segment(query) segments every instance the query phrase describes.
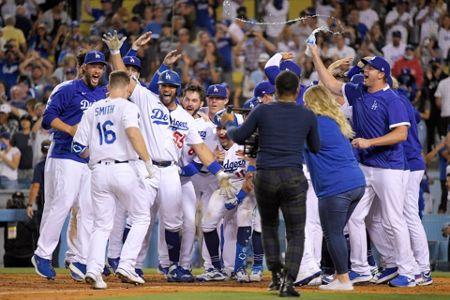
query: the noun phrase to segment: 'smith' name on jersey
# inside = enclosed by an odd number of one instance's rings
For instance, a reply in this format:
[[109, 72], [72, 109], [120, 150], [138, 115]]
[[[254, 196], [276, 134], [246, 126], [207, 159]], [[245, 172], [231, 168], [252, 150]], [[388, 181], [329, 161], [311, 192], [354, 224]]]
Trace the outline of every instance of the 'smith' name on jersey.
[[114, 111], [114, 105], [108, 105], [110, 106], [102, 107], [96, 107], [95, 110], [95, 116], [105, 115], [112, 114]]

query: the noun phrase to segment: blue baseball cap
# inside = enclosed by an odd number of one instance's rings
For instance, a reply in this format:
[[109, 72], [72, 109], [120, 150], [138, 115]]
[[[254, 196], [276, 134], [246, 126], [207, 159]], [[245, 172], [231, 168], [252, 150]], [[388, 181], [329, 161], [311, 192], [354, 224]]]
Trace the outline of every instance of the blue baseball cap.
[[378, 56], [374, 56], [373, 58], [367, 59], [364, 58], [360, 60], [366, 65], [368, 64], [370, 65], [376, 69], [384, 73], [385, 74], [386, 82], [390, 85], [388, 86], [392, 86], [392, 82], [390, 66], [388, 62], [383, 58]]
[[105, 65], [107, 64], [105, 57], [103, 53], [99, 51], [90, 51], [86, 53], [84, 60], [84, 64], [88, 64], [101, 63]]
[[138, 57], [132, 56], [125, 56], [124, 58], [123, 56], [123, 61], [126, 66], [131, 66], [136, 67], [140, 72], [141, 68], [141, 61]]
[[206, 96], [209, 97], [213, 96], [216, 97], [223, 98], [227, 98], [227, 91], [225, 87], [223, 85], [219, 84], [213, 84], [215, 85], [210, 85], [207, 90]]
[[290, 60], [285, 60], [280, 63], [280, 71], [288, 70], [294, 73], [299, 77], [300, 77], [302, 72], [301, 67], [294, 62]]
[[256, 98], [264, 96], [266, 94], [273, 94], [275, 93], [275, 89], [273, 85], [268, 81], [263, 81], [259, 83], [258, 83], [255, 88], [254, 91], [254, 97]]

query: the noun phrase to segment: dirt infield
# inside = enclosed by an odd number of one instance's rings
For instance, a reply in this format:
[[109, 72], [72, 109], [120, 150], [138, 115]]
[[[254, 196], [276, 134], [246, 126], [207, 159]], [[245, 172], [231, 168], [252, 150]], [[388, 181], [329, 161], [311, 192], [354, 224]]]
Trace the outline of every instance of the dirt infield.
[[[161, 275], [146, 275], [145, 278], [147, 282], [144, 286], [135, 286], [128, 284], [120, 283], [118, 279], [111, 276], [106, 279], [109, 289], [100, 291], [91, 289], [89, 285], [75, 282], [66, 274], [58, 275], [57, 279], [53, 281], [49, 281], [41, 278], [33, 274], [0, 274], [0, 299], [84, 299], [115, 296], [128, 296], [161, 293], [192, 292], [223, 291], [227, 291], [258, 292], [265, 293], [269, 278], [266, 276], [264, 281], [260, 283], [240, 284], [233, 281], [210, 283], [192, 283], [178, 284], [168, 283], [163, 279]], [[411, 288], [390, 288], [386, 286], [367, 285], [363, 286], [356, 286], [354, 293], [385, 294], [423, 294], [450, 295], [450, 278], [434, 278], [434, 283], [430, 286]], [[321, 293], [317, 287], [305, 287], [300, 289], [302, 293]]]

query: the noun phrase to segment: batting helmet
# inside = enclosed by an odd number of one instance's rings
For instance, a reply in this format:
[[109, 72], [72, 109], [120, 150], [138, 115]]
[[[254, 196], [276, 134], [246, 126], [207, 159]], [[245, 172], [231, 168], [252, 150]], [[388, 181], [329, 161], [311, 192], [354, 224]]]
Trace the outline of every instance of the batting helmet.
[[[221, 128], [225, 127], [221, 124], [221, 118], [224, 112], [226, 112], [226, 109], [224, 109], [216, 113], [214, 117], [213, 122], [217, 127]], [[234, 126], [238, 126], [238, 119], [237, 121], [236, 115], [234, 115], [234, 119], [232, 123], [233, 123]]]
[[178, 87], [182, 86], [181, 85], [181, 80], [178, 74], [174, 71], [170, 70], [166, 70], [160, 74], [157, 84], [161, 84], [170, 85]]

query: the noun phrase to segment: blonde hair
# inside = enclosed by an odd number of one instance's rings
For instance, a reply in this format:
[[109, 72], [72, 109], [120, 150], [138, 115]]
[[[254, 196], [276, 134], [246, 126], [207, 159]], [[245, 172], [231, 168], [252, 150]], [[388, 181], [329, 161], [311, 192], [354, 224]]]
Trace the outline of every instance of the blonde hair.
[[336, 121], [339, 126], [342, 133], [345, 137], [350, 138], [354, 137], [354, 133], [350, 125], [342, 112], [341, 112], [339, 104], [335, 101], [329, 90], [323, 86], [318, 85], [308, 88], [305, 93], [304, 98], [305, 106], [311, 110], [316, 114], [326, 116]]

